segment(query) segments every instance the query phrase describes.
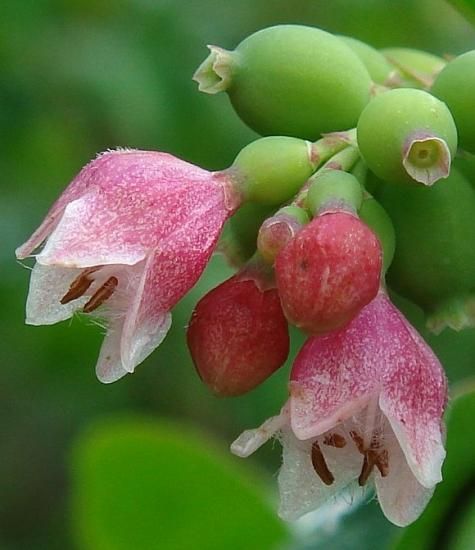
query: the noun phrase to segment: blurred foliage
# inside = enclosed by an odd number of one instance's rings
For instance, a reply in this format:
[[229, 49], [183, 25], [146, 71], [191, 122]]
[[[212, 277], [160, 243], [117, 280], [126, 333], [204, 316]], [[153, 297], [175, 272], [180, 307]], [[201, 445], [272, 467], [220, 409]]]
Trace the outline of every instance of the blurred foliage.
[[93, 425], [76, 445], [72, 463], [73, 484], [72, 488], [74, 525], [81, 548], [96, 550], [141, 548], [148, 549], [173, 550], [192, 547], [207, 550], [222, 548], [245, 548], [251, 550], [265, 550], [275, 548], [287, 538], [286, 531], [269, 504], [264, 501], [265, 489], [258, 478], [248, 472], [244, 475], [236, 463], [238, 459], [226, 455], [205, 435], [178, 424], [160, 423], [144, 418], [128, 418], [103, 420]]
[[[194, 303], [202, 294], [231, 273], [220, 257], [215, 260], [192, 293], [175, 309], [173, 329], [159, 350], [132, 375], [108, 387], [96, 382], [93, 368], [101, 341], [101, 331], [79, 317], [54, 327], [28, 327], [24, 325], [24, 303], [28, 287], [28, 271], [13, 260], [13, 251], [37, 225], [53, 200], [77, 171], [99, 151], [118, 146], [161, 149], [211, 169], [225, 168], [244, 145], [256, 136], [233, 114], [226, 97], [200, 95], [190, 77], [207, 53], [205, 44], [214, 43], [230, 49], [254, 30], [277, 23], [305, 23], [361, 39], [377, 47], [404, 46], [426, 49], [437, 54], [458, 53], [474, 46], [475, 31], [449, 4], [439, 0], [367, 0], [363, 3], [352, 0], [293, 0], [235, 0], [224, 2], [217, 0], [104, 0], [2, 0], [0, 7], [0, 167], [1, 179], [0, 228], [3, 239], [0, 249], [1, 277], [0, 284], [3, 376], [0, 391], [2, 410], [0, 417], [0, 548], [13, 549], [72, 548], [68, 503], [71, 482], [66, 467], [69, 450], [78, 434], [104, 415], [142, 413], [203, 426], [224, 447], [244, 428], [254, 426], [278, 410], [286, 396], [286, 367], [248, 396], [226, 400], [215, 399], [200, 383], [187, 354], [184, 330]], [[448, 331], [429, 340], [445, 364], [452, 383], [473, 373], [475, 342], [473, 330], [458, 334]], [[257, 453], [252, 463], [261, 465], [259, 480], [275, 491], [274, 475], [280, 464], [279, 448], [268, 445]], [[367, 506], [360, 521], [371, 537], [371, 526], [382, 521], [377, 506]], [[368, 548], [365, 536], [355, 536], [353, 548]], [[387, 546], [388, 530], [377, 535], [380, 548]], [[251, 464], [242, 464], [241, 477], [255, 478], [256, 472], [246, 473]], [[293, 353], [298, 348], [303, 336], [294, 334]], [[420, 312], [408, 305], [412, 316], [420, 321]], [[180, 432], [169, 435], [179, 447]], [[206, 479], [213, 488], [212, 470]], [[250, 528], [241, 524], [244, 534]]]

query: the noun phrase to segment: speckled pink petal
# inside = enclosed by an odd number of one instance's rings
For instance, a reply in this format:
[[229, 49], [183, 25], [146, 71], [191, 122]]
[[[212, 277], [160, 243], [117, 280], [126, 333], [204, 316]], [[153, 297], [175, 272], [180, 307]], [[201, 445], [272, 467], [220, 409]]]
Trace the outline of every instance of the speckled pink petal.
[[[47, 231], [43, 228], [33, 240], [19, 248], [18, 254], [22, 257], [39, 244], [41, 239], [57, 225], [60, 216], [64, 214], [63, 218], [37, 260], [44, 264], [60, 263], [64, 265], [86, 266], [95, 264], [95, 254], [105, 263], [134, 263], [144, 257], [143, 251], [155, 248], [161, 240], [169, 236], [205, 205], [222, 210], [228, 217], [235, 205], [228, 205], [225, 188], [227, 184], [222, 175], [214, 174], [165, 153], [146, 151], [117, 151], [104, 154], [84, 168], [62, 195], [48, 216]], [[107, 261], [107, 250], [112, 257]]]
[[388, 451], [389, 461], [388, 475], [382, 478], [378, 471], [373, 475], [380, 506], [388, 520], [400, 527], [404, 527], [415, 521], [420, 515], [431, 498], [433, 491], [422, 486], [417, 480], [408, 465], [405, 457], [395, 436], [391, 432], [385, 439], [385, 447]]
[[384, 372], [382, 388], [379, 401], [381, 409], [388, 419], [403, 451], [409, 466], [417, 480], [425, 487], [430, 488], [441, 480], [441, 468], [445, 455], [442, 438], [441, 423], [447, 397], [447, 385], [442, 367], [434, 354], [416, 331], [386, 297], [382, 296], [380, 300], [385, 311], [384, 319], [387, 332], [392, 335], [392, 345], [388, 353], [388, 363]]
[[213, 251], [227, 213], [208, 202], [196, 211], [182, 226], [160, 242], [159, 246], [147, 260], [146, 267], [135, 298], [127, 314], [121, 346], [123, 362], [127, 369], [133, 370], [135, 366], [157, 347], [166, 334], [170, 325], [170, 311], [175, 305], [195, 284], [206, 266]]
[[50, 209], [45, 218], [40, 226], [25, 243], [16, 250], [16, 255], [18, 259], [23, 259], [30, 255], [51, 233], [54, 229], [59, 221], [66, 207], [69, 203], [82, 197], [86, 192], [96, 188], [98, 177], [103, 167], [108, 165], [114, 157], [114, 155], [130, 154], [134, 154], [136, 151], [129, 151], [117, 150], [104, 153], [99, 156], [84, 167], [63, 192]]
[[[136, 244], [133, 239], [133, 228], [128, 239], [123, 233], [119, 239], [115, 229], [115, 213], [104, 204], [101, 196], [89, 194], [68, 204], [59, 223], [48, 239], [43, 250], [36, 258], [37, 262], [43, 265], [59, 265], [71, 268], [83, 268], [98, 265], [122, 264], [133, 265], [144, 259], [147, 251], [147, 247]], [[98, 217], [102, 220], [101, 230], [94, 233], [95, 225]]]
[[300, 439], [308, 439], [321, 434], [361, 410], [372, 396], [378, 393], [381, 368], [384, 363], [384, 342], [377, 338], [380, 312], [377, 300], [373, 300], [359, 315], [344, 328], [325, 335], [312, 337], [305, 344], [296, 358], [291, 374], [290, 390], [291, 394], [291, 424], [295, 434]]

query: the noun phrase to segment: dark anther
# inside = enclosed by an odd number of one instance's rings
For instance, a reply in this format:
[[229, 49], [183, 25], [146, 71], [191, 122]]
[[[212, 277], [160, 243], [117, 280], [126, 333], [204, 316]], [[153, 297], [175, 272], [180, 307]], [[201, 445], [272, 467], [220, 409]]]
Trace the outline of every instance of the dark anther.
[[316, 473], [320, 478], [326, 485], [331, 485], [334, 481], [334, 477], [330, 470], [329, 470], [324, 457], [318, 444], [316, 440], [312, 445], [311, 454], [311, 458], [313, 467]]
[[341, 435], [336, 433], [332, 433], [327, 435], [324, 437], [323, 443], [328, 446], [332, 446], [337, 448], [341, 448], [345, 447], [346, 443], [346, 439]]
[[88, 302], [84, 305], [83, 310], [84, 313], [89, 313], [95, 310], [107, 300], [114, 292], [118, 284], [118, 279], [113, 276], [108, 278], [106, 282], [94, 293]]
[[81, 272], [78, 277], [75, 278], [71, 284], [69, 289], [65, 295], [61, 298], [60, 303], [64, 305], [83, 296], [94, 280], [88, 276], [99, 268], [88, 268]]

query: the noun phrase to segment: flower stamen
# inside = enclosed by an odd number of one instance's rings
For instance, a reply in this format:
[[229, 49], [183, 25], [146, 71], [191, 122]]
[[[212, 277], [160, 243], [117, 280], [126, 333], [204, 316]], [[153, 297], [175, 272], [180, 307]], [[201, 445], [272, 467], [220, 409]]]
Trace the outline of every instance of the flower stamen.
[[325, 459], [317, 441], [315, 441], [312, 446], [311, 453], [311, 459], [313, 467], [316, 473], [320, 478], [326, 485], [332, 485], [334, 481], [334, 477], [327, 465]]
[[108, 278], [104, 284], [100, 286], [98, 290], [94, 293], [87, 303], [84, 305], [83, 310], [84, 313], [90, 313], [96, 309], [112, 296], [117, 287], [118, 283], [118, 279], [113, 276]]
[[342, 435], [335, 433], [330, 433], [324, 437], [323, 443], [328, 446], [331, 446], [337, 448], [342, 448], [346, 446], [346, 440]]
[[99, 267], [92, 267], [84, 270], [74, 279], [65, 295], [61, 298], [60, 303], [64, 305], [83, 296], [84, 294], [89, 288], [93, 282], [93, 279], [88, 276], [90, 275], [99, 269]]

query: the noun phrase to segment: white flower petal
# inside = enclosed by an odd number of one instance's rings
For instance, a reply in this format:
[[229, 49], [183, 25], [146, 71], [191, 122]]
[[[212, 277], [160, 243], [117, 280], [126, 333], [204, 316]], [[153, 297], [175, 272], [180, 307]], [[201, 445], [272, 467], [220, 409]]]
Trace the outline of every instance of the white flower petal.
[[313, 468], [311, 457], [311, 450], [314, 439], [304, 441], [298, 440], [289, 428], [282, 432], [283, 458], [283, 464], [278, 477], [281, 502], [279, 512], [280, 517], [285, 520], [294, 520], [317, 508], [330, 499], [334, 497], [357, 478], [361, 470], [362, 459], [351, 439], [347, 437], [347, 445], [342, 448], [337, 448], [320, 444], [320, 448], [323, 454], [328, 467], [335, 479], [332, 485], [325, 485]]
[[383, 478], [377, 471], [374, 475], [374, 480], [380, 505], [387, 519], [396, 525], [402, 527], [407, 526], [418, 518], [431, 498], [434, 488], [428, 489], [422, 486], [417, 480], [408, 465], [406, 459], [394, 434], [390, 433], [385, 438], [385, 447], [388, 451], [389, 457], [389, 466], [388, 475]]
[[67, 304], [61, 304], [60, 301], [69, 289], [71, 283], [77, 277], [81, 270], [54, 266], [46, 266], [36, 263], [32, 271], [31, 275], [29, 292], [26, 305], [26, 323], [32, 325], [50, 325], [70, 318], [76, 310], [80, 309], [87, 301], [87, 297], [82, 297]]
[[119, 320], [110, 326], [102, 345], [96, 367], [96, 374], [98, 379], [104, 383], [111, 383], [116, 381], [125, 376], [128, 372], [122, 363], [120, 351], [120, 343], [123, 327], [123, 320]]
[[230, 449], [232, 453], [240, 457], [244, 458], [251, 455], [271, 438], [288, 422], [287, 411], [286, 413], [285, 407], [280, 414], [272, 417], [265, 421], [259, 428], [255, 429], [245, 430], [232, 444]]

